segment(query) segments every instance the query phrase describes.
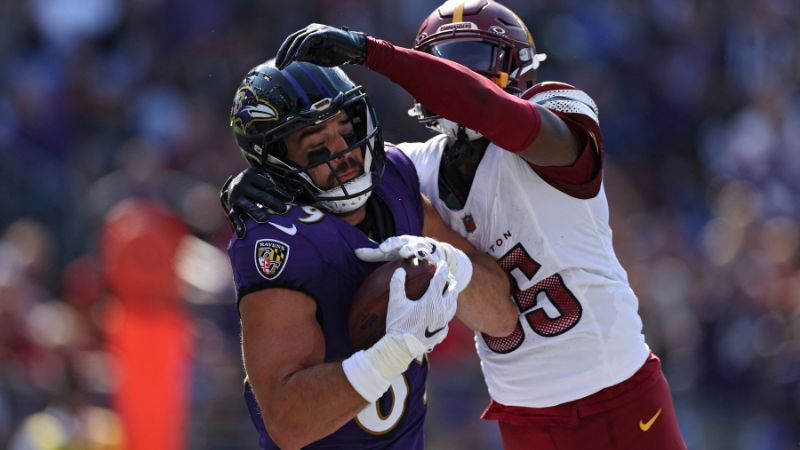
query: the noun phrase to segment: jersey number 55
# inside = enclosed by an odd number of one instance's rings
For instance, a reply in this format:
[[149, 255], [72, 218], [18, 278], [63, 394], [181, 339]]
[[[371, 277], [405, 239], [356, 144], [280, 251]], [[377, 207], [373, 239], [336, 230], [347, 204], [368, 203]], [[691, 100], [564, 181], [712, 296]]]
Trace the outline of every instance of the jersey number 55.
[[[497, 261], [510, 277], [512, 282], [512, 298], [523, 317], [534, 332], [543, 337], [551, 337], [559, 335], [573, 328], [581, 318], [582, 312], [582, 306], [575, 296], [567, 287], [559, 274], [552, 275], [540, 281], [524, 290], [520, 290], [518, 285], [511, 272], [518, 268], [528, 280], [532, 279], [541, 267], [539, 263], [532, 259], [529, 254], [521, 244], [517, 244]], [[489, 348], [496, 353], [509, 353], [519, 348], [524, 340], [525, 335], [520, 322], [512, 334], [504, 337], [493, 337], [483, 333], [483, 338]], [[551, 304], [558, 310], [558, 316], [550, 317], [545, 311], [543, 307], [537, 307], [537, 300], [540, 295], [546, 295]]]

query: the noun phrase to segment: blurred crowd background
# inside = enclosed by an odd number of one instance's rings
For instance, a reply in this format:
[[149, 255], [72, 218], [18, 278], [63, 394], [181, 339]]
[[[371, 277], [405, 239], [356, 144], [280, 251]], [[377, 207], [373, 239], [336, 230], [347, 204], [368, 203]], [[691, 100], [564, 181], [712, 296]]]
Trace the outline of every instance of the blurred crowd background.
[[[244, 167], [229, 130], [228, 113], [236, 85], [248, 69], [272, 55], [287, 34], [311, 22], [345, 25], [409, 47], [421, 21], [440, 3], [433, 0], [295, 0], [291, 1], [213, 0], [32, 0], [0, 2], [0, 447], [14, 450], [141, 449], [255, 449], [256, 436], [242, 402], [238, 320], [224, 248], [230, 235], [216, 195], [224, 180]], [[598, 102], [607, 155], [605, 176], [616, 249], [638, 296], [648, 343], [663, 359], [686, 441], [691, 449], [786, 450], [800, 446], [800, 57], [800, 4], [794, 0], [505, 0], [531, 28], [538, 50], [550, 56], [540, 70], [540, 80], [559, 80], [581, 87]], [[456, 327], [445, 345], [433, 353], [427, 431], [430, 449], [499, 449], [495, 425], [477, 420], [487, 398], [468, 331]], [[390, 142], [426, 140], [430, 135], [405, 114], [413, 99], [388, 81], [359, 67], [346, 70], [367, 87]]]

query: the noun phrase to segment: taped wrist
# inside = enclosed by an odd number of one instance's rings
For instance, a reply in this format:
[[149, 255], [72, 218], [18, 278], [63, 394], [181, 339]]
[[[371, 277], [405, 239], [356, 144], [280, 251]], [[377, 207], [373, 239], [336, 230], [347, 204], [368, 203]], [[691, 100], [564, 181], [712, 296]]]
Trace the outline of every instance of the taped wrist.
[[451, 275], [458, 275], [456, 282], [456, 288], [458, 292], [463, 291], [470, 282], [473, 271], [472, 263], [466, 255], [451, 245], [446, 243], [440, 242], [439, 245], [441, 245], [444, 252], [449, 271]]
[[380, 398], [390, 386], [390, 380], [404, 372], [415, 357], [408, 350], [401, 336], [386, 335], [371, 347], [365, 350], [358, 351], [343, 361], [342, 366], [346, 377], [357, 392], [366, 400], [371, 403]]

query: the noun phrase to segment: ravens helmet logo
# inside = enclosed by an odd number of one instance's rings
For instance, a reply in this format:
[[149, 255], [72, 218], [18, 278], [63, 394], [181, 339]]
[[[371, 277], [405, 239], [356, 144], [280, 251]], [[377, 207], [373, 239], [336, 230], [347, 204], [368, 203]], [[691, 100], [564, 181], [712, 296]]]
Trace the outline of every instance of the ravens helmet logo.
[[232, 125], [245, 129], [253, 123], [260, 122], [276, 121], [280, 118], [277, 109], [266, 101], [258, 97], [251, 87], [247, 86], [243, 86], [237, 91], [231, 113], [231, 121]]

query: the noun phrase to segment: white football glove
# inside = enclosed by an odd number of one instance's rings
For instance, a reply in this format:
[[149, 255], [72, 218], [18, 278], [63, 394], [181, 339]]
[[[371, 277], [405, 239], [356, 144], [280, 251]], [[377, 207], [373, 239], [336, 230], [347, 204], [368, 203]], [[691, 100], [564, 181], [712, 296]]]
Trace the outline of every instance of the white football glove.
[[406, 271], [400, 267], [394, 272], [390, 281], [390, 291], [386, 321], [386, 334], [377, 343], [365, 350], [359, 351], [342, 361], [342, 368], [345, 375], [355, 390], [368, 402], [374, 402], [389, 389], [391, 380], [405, 371], [410, 363], [431, 350], [447, 336], [449, 322], [456, 314], [458, 294], [446, 263], [440, 260], [436, 265], [436, 270], [425, 293], [419, 300], [408, 300], [405, 291]]
[[386, 335], [401, 336], [404, 340], [409, 353], [415, 357], [419, 357], [430, 351], [445, 338], [448, 332], [448, 323], [456, 314], [458, 293], [452, 283], [448, 283], [449, 272], [445, 262], [439, 262], [435, 273], [426, 291], [419, 300], [411, 300], [407, 298], [405, 291], [406, 271], [401, 268], [395, 271], [390, 282], [390, 293], [386, 321]]
[[436, 240], [432, 238], [408, 235], [403, 235], [388, 238], [376, 248], [360, 248], [355, 250], [356, 256], [363, 261], [372, 262], [389, 261], [414, 257], [427, 260], [436, 265], [440, 261], [446, 262], [451, 276], [455, 283], [456, 292], [461, 292], [468, 284], [472, 275], [472, 264], [468, 256], [460, 250], [447, 243]]

